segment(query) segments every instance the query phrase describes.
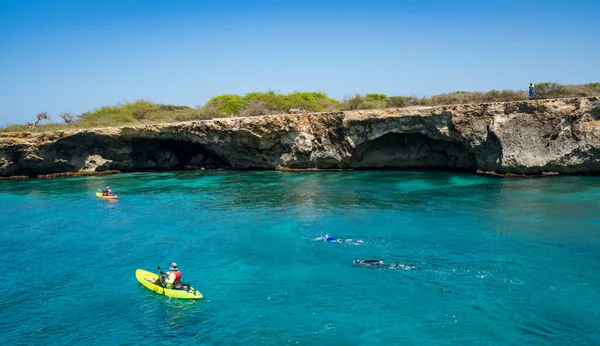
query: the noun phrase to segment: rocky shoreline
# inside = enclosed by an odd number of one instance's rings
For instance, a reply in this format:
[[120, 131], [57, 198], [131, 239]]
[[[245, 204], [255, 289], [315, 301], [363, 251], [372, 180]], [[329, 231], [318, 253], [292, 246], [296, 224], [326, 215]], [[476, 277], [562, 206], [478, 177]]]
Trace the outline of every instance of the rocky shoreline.
[[407, 108], [320, 113], [290, 114], [240, 118], [228, 118], [167, 124], [40, 132], [0, 133], [0, 177], [22, 177], [80, 176], [120, 172], [190, 170], [205, 169], [264, 170], [438, 169], [458, 170], [505, 176], [572, 174], [600, 174], [600, 97], [575, 98]]

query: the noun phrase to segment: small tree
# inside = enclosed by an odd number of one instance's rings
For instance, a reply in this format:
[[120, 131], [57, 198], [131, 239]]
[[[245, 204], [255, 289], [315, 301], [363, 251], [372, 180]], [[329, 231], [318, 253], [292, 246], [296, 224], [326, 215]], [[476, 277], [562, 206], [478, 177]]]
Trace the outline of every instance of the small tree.
[[358, 110], [364, 102], [365, 101], [362, 96], [358, 95], [353, 96], [355, 97], [344, 96], [343, 103], [342, 101], [342, 106], [344, 110]]
[[35, 124], [36, 122], [36, 126], [40, 121], [44, 120], [46, 120], [50, 121], [51, 119], [47, 112], [43, 112], [38, 114], [37, 113]]
[[393, 108], [397, 108], [406, 107], [407, 105], [407, 98], [400, 96], [390, 96], [392, 97], [387, 97], [385, 100], [387, 108], [388, 107]]
[[238, 116], [243, 117], [258, 116], [265, 115], [267, 112], [266, 106], [264, 102], [262, 101], [254, 100], [250, 100], [246, 105], [244, 109], [238, 115]]
[[60, 118], [62, 118], [65, 123], [71, 125], [76, 125], [76, 122], [75, 117], [73, 114], [65, 112], [64, 112], [60, 114]]
[[50, 121], [51, 119], [47, 112], [41, 112], [36, 115], [36, 119], [33, 123], [29, 122], [26, 122], [25, 124], [28, 128], [33, 129], [37, 126], [40, 121], [44, 120], [48, 120]]

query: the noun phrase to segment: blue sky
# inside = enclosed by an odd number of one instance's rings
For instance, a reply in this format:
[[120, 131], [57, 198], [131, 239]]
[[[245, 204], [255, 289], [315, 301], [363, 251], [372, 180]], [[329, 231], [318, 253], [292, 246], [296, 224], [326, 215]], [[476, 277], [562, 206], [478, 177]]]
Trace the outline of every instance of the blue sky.
[[243, 94], [252, 91], [322, 91], [335, 98], [366, 92], [424, 96], [460, 90], [525, 89], [529, 82], [552, 81], [567, 84], [600, 82], [600, 1], [487, 1], [379, 0], [361, 1], [267, 0], [243, 1], [125, 0], [71, 1], [0, 0], [0, 125], [30, 121], [40, 112], [46, 111], [57, 120], [60, 112], [80, 113], [101, 106], [142, 99], [163, 103], [192, 106], [204, 104], [210, 97], [225, 93]]

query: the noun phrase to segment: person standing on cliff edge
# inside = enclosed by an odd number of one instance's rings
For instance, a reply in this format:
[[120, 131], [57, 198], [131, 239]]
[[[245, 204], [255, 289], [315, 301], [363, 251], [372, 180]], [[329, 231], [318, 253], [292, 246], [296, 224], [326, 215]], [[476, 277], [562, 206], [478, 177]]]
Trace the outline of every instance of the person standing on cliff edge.
[[535, 91], [534, 92], [535, 86], [533, 83], [530, 83], [529, 86], [529, 99], [532, 100], [534, 99], [534, 95]]

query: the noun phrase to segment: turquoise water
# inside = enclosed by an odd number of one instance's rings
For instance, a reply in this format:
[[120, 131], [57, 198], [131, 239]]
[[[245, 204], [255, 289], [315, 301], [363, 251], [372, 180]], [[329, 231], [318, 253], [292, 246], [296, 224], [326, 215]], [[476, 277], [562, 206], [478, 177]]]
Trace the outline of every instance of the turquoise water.
[[[554, 177], [538, 179], [502, 179], [457, 173], [380, 171], [300, 173], [268, 172], [144, 173], [89, 178], [0, 182], [0, 249], [4, 274], [0, 284], [0, 340], [4, 344], [170, 344], [176, 339], [183, 344], [331, 344], [356, 345], [427, 344], [600, 344], [600, 177]], [[157, 265], [167, 266], [170, 261], [177, 261], [184, 277], [206, 296], [202, 301], [184, 301], [162, 297], [141, 286], [133, 276], [137, 267], [154, 271]], [[375, 259], [412, 266], [414, 270], [353, 267], [353, 258]], [[359, 245], [318, 242], [310, 239], [326, 234], [365, 241]], [[117, 202], [94, 198], [96, 188], [110, 185], [121, 197]]]

